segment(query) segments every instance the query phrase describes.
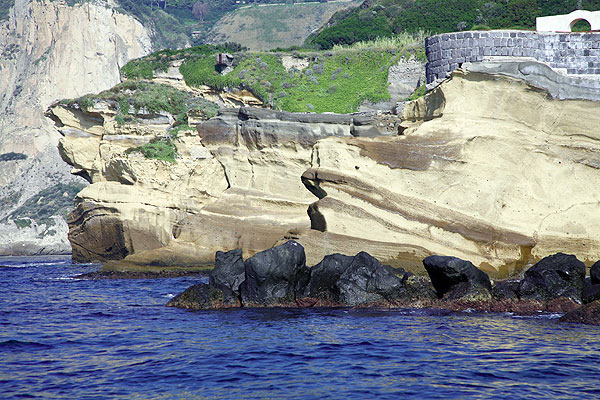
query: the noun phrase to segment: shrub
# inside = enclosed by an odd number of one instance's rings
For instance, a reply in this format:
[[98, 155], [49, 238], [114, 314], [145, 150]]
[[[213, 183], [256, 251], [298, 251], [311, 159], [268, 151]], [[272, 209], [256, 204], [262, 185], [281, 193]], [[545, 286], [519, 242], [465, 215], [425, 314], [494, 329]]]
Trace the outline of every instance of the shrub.
[[150, 142], [139, 147], [127, 150], [126, 154], [134, 152], [139, 152], [143, 154], [145, 158], [166, 161], [172, 163], [176, 161], [177, 152], [176, 148], [170, 137], [168, 138], [153, 138]]

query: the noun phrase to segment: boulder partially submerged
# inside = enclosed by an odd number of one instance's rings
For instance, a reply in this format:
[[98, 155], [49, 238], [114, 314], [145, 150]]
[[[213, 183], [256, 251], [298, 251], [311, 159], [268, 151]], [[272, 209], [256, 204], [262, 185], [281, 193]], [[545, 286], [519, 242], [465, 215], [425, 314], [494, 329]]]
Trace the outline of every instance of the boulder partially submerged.
[[[585, 265], [574, 256], [560, 253], [544, 258], [528, 270], [521, 281], [515, 280], [500, 281], [492, 283], [487, 274], [468, 261], [453, 257], [431, 256], [422, 260], [429, 277], [416, 276], [400, 268], [393, 268], [383, 264], [366, 252], [361, 252], [354, 256], [335, 254], [325, 256], [321, 262], [311, 268], [307, 267], [304, 248], [294, 240], [256, 254], [244, 261], [240, 249], [217, 253], [214, 267], [207, 284], [194, 285], [170, 301], [169, 306], [196, 309], [209, 309], [239, 307], [313, 307], [317, 306], [338, 307], [431, 307], [455, 310], [473, 309], [482, 311], [509, 312], [526, 315], [541, 312], [572, 312], [582, 304], [598, 301], [600, 284], [590, 278], [585, 279]], [[580, 312], [593, 314], [596, 309], [587, 307]]]

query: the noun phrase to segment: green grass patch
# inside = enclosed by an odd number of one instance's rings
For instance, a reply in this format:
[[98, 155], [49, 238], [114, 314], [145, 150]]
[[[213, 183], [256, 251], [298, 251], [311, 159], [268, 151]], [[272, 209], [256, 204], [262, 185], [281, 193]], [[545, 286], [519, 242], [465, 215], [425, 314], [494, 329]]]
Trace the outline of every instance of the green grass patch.
[[424, 96], [426, 93], [427, 92], [426, 85], [422, 85], [417, 88], [407, 100], [412, 101], [413, 101]]
[[171, 163], [175, 163], [177, 155], [177, 151], [175, 146], [170, 137], [164, 137], [160, 138], [154, 138], [148, 143], [139, 147], [126, 150], [126, 155], [134, 152], [139, 152], [143, 154], [145, 158], [166, 161]]
[[32, 224], [30, 219], [15, 219], [13, 221], [18, 228], [21, 229], [27, 228], [31, 227]]
[[78, 104], [82, 109], [87, 110], [97, 101], [103, 100], [108, 102], [122, 117], [122, 122], [127, 122], [128, 118], [128, 114], [132, 109], [136, 113], [143, 111], [149, 113], [156, 113], [167, 112], [175, 116], [185, 113], [191, 109], [202, 106], [209, 107], [210, 102], [198, 98], [191, 94], [181, 91], [170, 86], [146, 81], [128, 80], [106, 91], [96, 94], [90, 94], [74, 100], [69, 100], [66, 105], [70, 105]]
[[236, 53], [237, 61], [232, 72], [222, 75], [215, 70], [215, 54], [186, 60], [179, 68], [187, 84], [196, 87], [206, 85], [218, 90], [237, 87], [249, 89], [266, 104], [276, 109], [294, 112], [327, 112], [346, 113], [355, 112], [363, 101], [379, 102], [389, 99], [387, 88], [388, 69], [402, 57], [418, 56], [422, 51], [420, 46], [388, 48], [369, 48], [365, 45], [360, 48], [338, 48], [329, 52], [321, 52], [295, 53], [300, 57], [311, 59], [308, 67], [302, 71], [292, 69], [287, 72], [282, 63], [282, 53]]

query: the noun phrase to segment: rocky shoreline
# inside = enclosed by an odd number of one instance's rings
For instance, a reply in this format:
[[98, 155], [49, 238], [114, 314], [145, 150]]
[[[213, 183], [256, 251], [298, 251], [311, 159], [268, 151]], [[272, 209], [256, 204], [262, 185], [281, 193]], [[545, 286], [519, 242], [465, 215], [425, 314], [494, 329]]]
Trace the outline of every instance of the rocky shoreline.
[[470, 262], [455, 257], [429, 256], [422, 261], [429, 277], [415, 275], [402, 269], [384, 265], [364, 251], [353, 256], [338, 254], [325, 256], [321, 262], [310, 268], [306, 265], [304, 249], [298, 242], [290, 241], [243, 260], [241, 249], [216, 253], [214, 269], [209, 273], [209, 282], [194, 285], [172, 299], [167, 306], [201, 310], [247, 307], [335, 307], [432, 308], [460, 311], [468, 310], [492, 312], [509, 312], [518, 315], [532, 315], [542, 312], [566, 314], [559, 321], [595, 324], [600, 324], [600, 262], [595, 263], [586, 279], [586, 266], [573, 255], [558, 253], [543, 259], [527, 270], [521, 280], [491, 281], [487, 274], [477, 268]]

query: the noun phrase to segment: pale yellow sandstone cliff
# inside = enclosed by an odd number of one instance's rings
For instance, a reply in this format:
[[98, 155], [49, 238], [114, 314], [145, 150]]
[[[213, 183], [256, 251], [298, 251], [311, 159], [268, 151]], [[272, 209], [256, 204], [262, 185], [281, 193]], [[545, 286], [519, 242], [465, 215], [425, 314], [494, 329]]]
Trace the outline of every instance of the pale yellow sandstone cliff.
[[[467, 259], [490, 271], [512, 272], [532, 260], [560, 251], [574, 254], [590, 263], [600, 258], [600, 103], [574, 100], [553, 100], [543, 91], [514, 78], [458, 71], [451, 78], [428, 95], [405, 109], [406, 135], [392, 138], [352, 139], [331, 138], [320, 141], [314, 148], [312, 167], [303, 178], [323, 192], [324, 197], [313, 206], [320, 229], [327, 231], [318, 237], [341, 235], [337, 240], [353, 242], [358, 250], [362, 240], [375, 243], [365, 247], [382, 259], [421, 257], [431, 254], [451, 255]], [[315, 246], [313, 238], [305, 241]]]
[[[124, 260], [123, 264], [198, 265], [212, 262], [215, 251], [242, 248], [246, 256], [293, 237], [306, 247], [307, 262], [314, 265], [324, 254], [367, 251], [387, 264], [416, 268], [423, 257], [431, 254], [452, 255], [470, 260], [483, 269], [504, 275], [515, 272], [534, 260], [559, 251], [575, 254], [590, 263], [600, 258], [600, 176], [599, 172], [600, 102], [580, 100], [555, 100], [545, 91], [514, 78], [492, 74], [456, 71], [450, 80], [404, 110], [403, 136], [357, 137], [353, 117], [296, 115], [244, 109], [229, 111], [199, 125], [198, 130], [181, 134], [175, 141], [179, 154], [175, 163], [145, 159], [139, 154], [126, 151], [164, 133], [169, 125], [116, 126], [109, 112], [78, 116], [75, 110], [59, 106], [53, 112], [64, 124], [61, 151], [64, 159], [91, 177], [93, 184], [78, 195], [76, 211], [70, 217], [70, 237], [77, 259]], [[101, 116], [95, 123], [89, 115]]]
[[[68, 168], [59, 158], [56, 149], [60, 135], [43, 113], [50, 104], [60, 99], [73, 97], [110, 88], [120, 81], [119, 68], [131, 59], [145, 55], [151, 51], [150, 32], [132, 17], [115, 11], [108, 3], [86, 2], [72, 6], [60, 1], [38, 1], [16, 0], [8, 20], [0, 23], [0, 154], [17, 153], [26, 156], [18, 160], [0, 162], [0, 220], [8, 216], [28, 199], [45, 189], [57, 184], [73, 181]], [[0, 225], [0, 253], [70, 252], [70, 246], [64, 233], [67, 228], [63, 215], [53, 219], [58, 227], [50, 230], [57, 233], [51, 237], [39, 238], [44, 229], [18, 228], [10, 218]]]

